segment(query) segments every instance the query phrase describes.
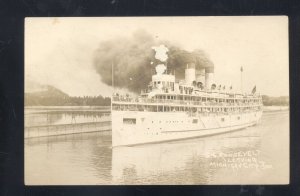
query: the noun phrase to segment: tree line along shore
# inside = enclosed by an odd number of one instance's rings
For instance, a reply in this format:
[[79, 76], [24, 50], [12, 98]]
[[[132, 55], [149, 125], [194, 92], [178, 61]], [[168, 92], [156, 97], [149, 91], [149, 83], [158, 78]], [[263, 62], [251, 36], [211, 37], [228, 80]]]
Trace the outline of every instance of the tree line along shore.
[[[70, 96], [66, 94], [61, 92], [59, 93], [50, 93], [44, 93], [38, 92], [40, 93], [25, 93], [25, 106], [108, 106], [112, 103], [110, 97], [104, 97], [100, 95], [98, 96]], [[272, 97], [264, 95], [262, 97], [264, 106], [289, 106], [289, 96]]]

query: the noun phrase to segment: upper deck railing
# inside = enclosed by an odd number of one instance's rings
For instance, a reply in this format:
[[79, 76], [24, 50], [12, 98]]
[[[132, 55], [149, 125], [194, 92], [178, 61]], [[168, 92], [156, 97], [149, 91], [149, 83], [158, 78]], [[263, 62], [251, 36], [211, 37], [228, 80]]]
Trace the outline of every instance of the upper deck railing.
[[[168, 95], [172, 95], [176, 94], [177, 96], [181, 96], [202, 97], [217, 98], [236, 99], [254, 98], [258, 99], [262, 97], [259, 95], [250, 94], [244, 93], [245, 94], [230, 92], [231, 91], [213, 90], [207, 90], [195, 89], [191, 92], [195, 92], [193, 93], [175, 93], [175, 91], [172, 91], [164, 89], [159, 89], [161, 90], [156, 93], [161, 94]], [[147, 94], [153, 91], [143, 89], [142, 91], [141, 89], [141, 94]]]
[[206, 101], [200, 101], [184, 100], [164, 99], [159, 99], [143, 98], [139, 98], [121, 97], [116, 96], [112, 98], [113, 103], [135, 104], [139, 104], [156, 105], [179, 105], [198, 106], [237, 106], [242, 107], [255, 106], [259, 106], [263, 105], [261, 101], [242, 103], [238, 101], [226, 102]]

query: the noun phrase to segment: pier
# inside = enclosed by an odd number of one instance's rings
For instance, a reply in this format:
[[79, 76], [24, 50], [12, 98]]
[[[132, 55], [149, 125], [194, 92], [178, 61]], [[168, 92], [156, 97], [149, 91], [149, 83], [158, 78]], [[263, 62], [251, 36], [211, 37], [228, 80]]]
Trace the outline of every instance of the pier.
[[25, 131], [24, 135], [25, 139], [28, 138], [43, 137], [50, 136], [54, 136], [70, 134], [85, 133], [89, 132], [104, 131], [110, 131], [111, 129], [111, 121], [100, 121], [102, 122], [97, 122], [77, 123], [66, 124], [52, 125], [45, 125], [37, 126], [25, 127]]

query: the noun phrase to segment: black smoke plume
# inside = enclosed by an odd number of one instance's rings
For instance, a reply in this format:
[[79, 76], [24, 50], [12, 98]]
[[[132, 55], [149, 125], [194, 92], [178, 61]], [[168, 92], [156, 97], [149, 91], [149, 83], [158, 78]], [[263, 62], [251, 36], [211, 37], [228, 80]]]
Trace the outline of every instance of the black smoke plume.
[[151, 48], [160, 44], [164, 44], [169, 50], [168, 55], [168, 59], [166, 63], [168, 72], [176, 72], [176, 78], [180, 79], [184, 79], [184, 70], [187, 64], [194, 63], [196, 68], [196, 69], [205, 68], [207, 72], [213, 72], [213, 64], [203, 50], [196, 50], [192, 52], [185, 51], [178, 46], [167, 41], [156, 41], [153, 36], [143, 30], [139, 30], [134, 33], [132, 37], [126, 38], [123, 37], [117, 38], [100, 43], [99, 48], [95, 51], [94, 64], [96, 71], [100, 74], [102, 82], [108, 85], [112, 85], [112, 66], [114, 71], [113, 75], [114, 79], [114, 86], [120, 88], [125, 88], [133, 92], [140, 92], [140, 90], [146, 88], [151, 79], [152, 75], [155, 74], [155, 66], [159, 63], [165, 63], [155, 59], [155, 51]]

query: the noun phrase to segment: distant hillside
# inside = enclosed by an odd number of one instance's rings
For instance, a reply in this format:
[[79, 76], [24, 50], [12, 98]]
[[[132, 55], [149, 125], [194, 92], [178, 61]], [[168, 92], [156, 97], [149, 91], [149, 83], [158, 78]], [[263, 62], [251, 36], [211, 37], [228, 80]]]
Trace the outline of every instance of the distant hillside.
[[26, 93], [32, 96], [39, 97], [43, 98], [44, 97], [52, 98], [50, 97], [57, 98], [64, 98], [69, 97], [69, 95], [58, 89], [52, 86], [48, 85], [46, 85], [43, 90], [39, 91], [32, 92], [30, 93]]
[[262, 95], [263, 105], [266, 106], [288, 106], [289, 104], [289, 98], [288, 96], [272, 97], [266, 95]]
[[92, 96], [76, 97], [72, 97], [60, 90], [50, 85], [34, 85], [34, 90], [30, 89], [27, 89], [27, 93], [25, 90], [25, 106], [86, 106], [84, 105], [91, 106], [105, 106], [110, 105], [110, 98], [99, 96]]

